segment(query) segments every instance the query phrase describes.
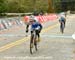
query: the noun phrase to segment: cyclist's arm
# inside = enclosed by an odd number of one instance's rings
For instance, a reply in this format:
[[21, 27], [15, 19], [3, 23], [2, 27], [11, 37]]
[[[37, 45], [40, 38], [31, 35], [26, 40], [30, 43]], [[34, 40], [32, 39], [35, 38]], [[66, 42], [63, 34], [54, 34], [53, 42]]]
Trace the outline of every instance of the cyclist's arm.
[[27, 24], [26, 27], [26, 33], [28, 33], [29, 24]]
[[59, 19], [59, 22], [61, 22], [61, 19]]
[[65, 17], [65, 21], [66, 23], [66, 19]]
[[40, 28], [40, 32], [41, 31], [43, 27], [41, 23], [39, 23]]

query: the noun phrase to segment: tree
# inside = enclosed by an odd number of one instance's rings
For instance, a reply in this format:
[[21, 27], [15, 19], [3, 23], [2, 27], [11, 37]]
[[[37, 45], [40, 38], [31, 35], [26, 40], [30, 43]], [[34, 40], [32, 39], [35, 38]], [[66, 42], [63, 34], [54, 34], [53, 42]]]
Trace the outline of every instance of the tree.
[[50, 13], [54, 12], [52, 4], [52, 0], [48, 0], [48, 12]]
[[5, 5], [6, 7], [5, 2], [4, 0], [0, 0], [0, 13], [2, 13], [6, 11], [6, 8]]

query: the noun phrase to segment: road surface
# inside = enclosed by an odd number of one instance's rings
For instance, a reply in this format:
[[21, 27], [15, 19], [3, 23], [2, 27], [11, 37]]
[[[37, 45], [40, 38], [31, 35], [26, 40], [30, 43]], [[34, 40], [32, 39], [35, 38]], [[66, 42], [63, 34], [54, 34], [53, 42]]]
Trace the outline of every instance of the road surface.
[[47, 22], [43, 23], [43, 27], [44, 27], [41, 33], [41, 40], [38, 44], [38, 50], [36, 53], [35, 49], [33, 55], [30, 54], [29, 48], [30, 36], [29, 37], [30, 32], [28, 33], [28, 37], [24, 36], [26, 35], [25, 30], [25, 26], [19, 26], [21, 27], [16, 26], [13, 28], [7, 30], [1, 31], [0, 32], [0, 60], [75, 60], [75, 41], [72, 37], [72, 36], [75, 32], [75, 15], [69, 15], [67, 16], [66, 27], [64, 31], [64, 33], [63, 35], [60, 31], [58, 20], [54, 21]]

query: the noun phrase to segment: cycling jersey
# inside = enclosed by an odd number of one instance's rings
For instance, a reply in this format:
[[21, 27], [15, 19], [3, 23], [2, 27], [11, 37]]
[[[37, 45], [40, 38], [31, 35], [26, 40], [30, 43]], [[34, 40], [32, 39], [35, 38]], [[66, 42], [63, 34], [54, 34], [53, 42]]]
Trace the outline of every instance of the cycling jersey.
[[31, 30], [32, 32], [34, 28], [36, 30], [39, 29], [37, 30], [42, 29], [42, 25], [40, 23], [36, 22], [34, 22], [31, 26]]
[[34, 16], [30, 16], [30, 19], [26, 27], [26, 32], [28, 32], [28, 28], [30, 24], [31, 28], [31, 32], [32, 31], [35, 29], [36, 30], [37, 29], [41, 31], [42, 27], [41, 23], [38, 23], [40, 22], [36, 19], [35, 18]]
[[65, 22], [66, 20], [64, 16], [61, 16], [59, 20], [59, 22]]

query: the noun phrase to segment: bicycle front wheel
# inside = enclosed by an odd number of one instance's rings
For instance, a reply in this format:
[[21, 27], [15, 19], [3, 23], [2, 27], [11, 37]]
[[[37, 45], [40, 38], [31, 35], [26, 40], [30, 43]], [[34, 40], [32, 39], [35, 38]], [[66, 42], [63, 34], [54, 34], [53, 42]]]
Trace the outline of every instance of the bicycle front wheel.
[[63, 23], [62, 22], [60, 27], [61, 33], [64, 33], [64, 27], [65, 27]]

